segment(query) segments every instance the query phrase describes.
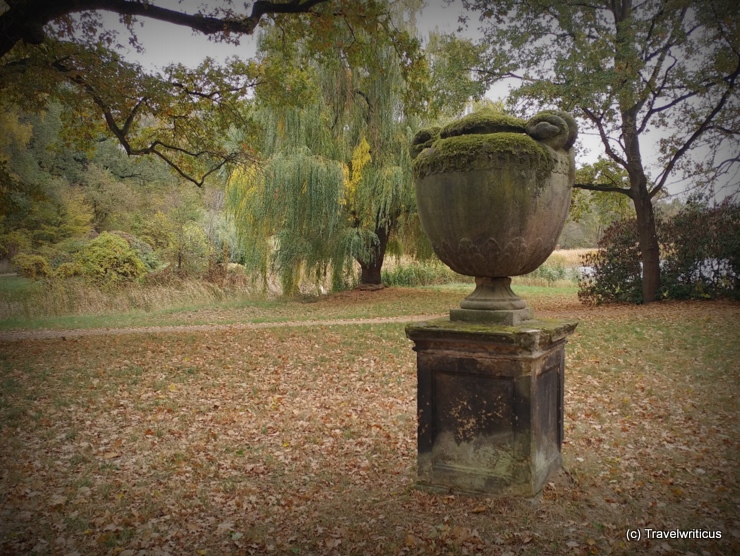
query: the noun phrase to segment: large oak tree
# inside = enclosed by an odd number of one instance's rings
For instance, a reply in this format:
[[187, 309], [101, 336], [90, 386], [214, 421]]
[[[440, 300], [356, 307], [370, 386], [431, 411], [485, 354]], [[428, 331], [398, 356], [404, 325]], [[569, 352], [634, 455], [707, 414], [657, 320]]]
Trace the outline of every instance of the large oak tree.
[[[466, 6], [480, 11], [488, 52], [482, 69], [490, 82], [513, 77], [522, 83], [513, 96], [528, 108], [551, 106], [575, 112], [596, 133], [606, 156], [627, 172], [628, 184], [581, 184], [585, 188], [630, 197], [637, 217], [643, 272], [643, 301], [655, 301], [660, 287], [660, 256], [652, 201], [672, 180], [687, 179], [708, 185], [736, 170], [739, 161], [740, 103], [737, 92], [740, 73], [740, 21], [735, 0], [463, 0]], [[657, 153], [647, 157], [644, 145], [652, 140]]]

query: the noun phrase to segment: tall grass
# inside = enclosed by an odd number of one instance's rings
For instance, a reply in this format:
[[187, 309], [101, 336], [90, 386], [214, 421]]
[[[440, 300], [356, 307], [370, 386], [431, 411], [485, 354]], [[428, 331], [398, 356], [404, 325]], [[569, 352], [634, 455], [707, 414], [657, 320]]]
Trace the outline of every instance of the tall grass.
[[586, 248], [582, 248], [580, 249], [556, 250], [550, 255], [545, 264], [550, 265], [555, 265], [559, 264], [566, 268], [577, 268], [582, 265], [582, 259], [584, 255], [591, 253], [598, 249]]
[[[438, 260], [419, 262], [404, 258], [398, 260], [390, 260], [382, 274], [383, 283], [388, 286], [400, 286], [409, 287], [458, 283], [470, 283], [472, 278], [454, 272]], [[513, 283], [518, 285], [556, 287], [563, 287], [574, 286], [578, 279], [578, 268], [581, 264], [582, 255], [593, 250], [585, 249], [576, 250], [561, 250], [553, 252], [546, 262], [529, 275], [513, 277]]]
[[[34, 281], [19, 277], [0, 277], [0, 320], [17, 318], [28, 319], [58, 316], [101, 315], [141, 311], [146, 312], [205, 305], [227, 301], [267, 296], [273, 298], [280, 295], [279, 279], [271, 275], [265, 289], [262, 283], [253, 283], [242, 272], [228, 275], [229, 279], [210, 281], [194, 279], [170, 279], [160, 282], [152, 281], [145, 284], [131, 284], [118, 289], [106, 290], [75, 280]], [[420, 262], [405, 258], [397, 259], [387, 259], [382, 276], [383, 283], [388, 286], [410, 287], [459, 283], [472, 284], [472, 277], [457, 274], [438, 260]], [[555, 251], [543, 265], [531, 274], [513, 278], [514, 285], [556, 287], [567, 287], [575, 284], [582, 254], [587, 250]], [[315, 281], [302, 280], [301, 292], [305, 295], [313, 295], [329, 290], [330, 284], [317, 285]]]
[[50, 316], [121, 313], [140, 310], [145, 311], [159, 310], [182, 305], [199, 305], [218, 302], [234, 295], [248, 295], [250, 290], [243, 288], [237, 289], [221, 286], [205, 281], [183, 279], [163, 285], [147, 285], [133, 284], [113, 290], [103, 290], [94, 286], [73, 280], [57, 280], [45, 282], [33, 282], [29, 280], [25, 288], [19, 287], [17, 282], [9, 288], [4, 282], [8, 278], [0, 278], [0, 319], [7, 319], [16, 317], [31, 318]]
[[429, 261], [421, 262], [411, 261], [409, 262], [402, 262], [393, 266], [389, 269], [382, 272], [382, 283], [388, 286], [413, 287], [431, 285], [438, 285], [452, 283], [462, 283], [471, 282], [473, 278], [456, 273], [439, 261]]

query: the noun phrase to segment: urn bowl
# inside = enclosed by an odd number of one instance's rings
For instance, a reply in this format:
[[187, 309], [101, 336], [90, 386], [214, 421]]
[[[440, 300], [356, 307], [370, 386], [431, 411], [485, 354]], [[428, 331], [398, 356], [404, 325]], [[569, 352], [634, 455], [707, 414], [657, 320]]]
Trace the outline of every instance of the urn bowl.
[[574, 175], [572, 150], [554, 149], [524, 133], [498, 132], [445, 137], [439, 137], [419, 152], [414, 161], [414, 176], [417, 207], [422, 226], [439, 258], [455, 272], [476, 277], [508, 277], [532, 272], [546, 260], [555, 247], [568, 212]]

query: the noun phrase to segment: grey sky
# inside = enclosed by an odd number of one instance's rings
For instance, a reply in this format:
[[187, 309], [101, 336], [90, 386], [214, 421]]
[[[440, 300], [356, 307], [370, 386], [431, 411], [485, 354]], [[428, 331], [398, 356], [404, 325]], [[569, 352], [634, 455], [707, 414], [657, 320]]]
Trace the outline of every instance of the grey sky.
[[[168, 23], [142, 18], [136, 28], [136, 33], [146, 52], [140, 55], [132, 49], [125, 53], [127, 58], [134, 60], [151, 69], [160, 68], [172, 63], [181, 63], [190, 67], [197, 66], [206, 55], [219, 60], [235, 55], [246, 57], [253, 55], [256, 47], [256, 38], [252, 36], [241, 37], [239, 46], [213, 42], [200, 33], [194, 32], [189, 28], [178, 26]], [[454, 32], [458, 27], [458, 18], [463, 9], [459, 2], [447, 7], [444, 0], [430, 0], [423, 9], [421, 15], [417, 20], [417, 26], [423, 37], [437, 28], [440, 32]], [[159, 0], [156, 5], [171, 9], [194, 14], [204, 2], [197, 0]], [[103, 13], [105, 25], [111, 28], [121, 29], [122, 34], [126, 32], [119, 23], [117, 14]], [[219, 2], [208, 2], [209, 6], [216, 6]]]

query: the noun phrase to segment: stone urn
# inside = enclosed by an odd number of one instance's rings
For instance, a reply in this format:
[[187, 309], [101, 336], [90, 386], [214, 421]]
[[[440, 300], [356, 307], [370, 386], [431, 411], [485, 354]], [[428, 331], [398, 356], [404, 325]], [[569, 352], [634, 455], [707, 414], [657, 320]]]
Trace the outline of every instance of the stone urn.
[[546, 260], [553, 250], [566, 220], [575, 174], [573, 146], [577, 135], [577, 124], [570, 114], [557, 111], [542, 112], [527, 122], [483, 108], [442, 128], [423, 129], [416, 134], [410, 148], [412, 158], [417, 206], [422, 226], [439, 258], [455, 272], [475, 277], [476, 289], [450, 312], [450, 319], [474, 322], [493, 322], [514, 325], [534, 317], [524, 301], [510, 289], [511, 277], [532, 272]]

